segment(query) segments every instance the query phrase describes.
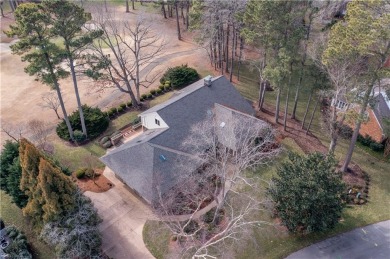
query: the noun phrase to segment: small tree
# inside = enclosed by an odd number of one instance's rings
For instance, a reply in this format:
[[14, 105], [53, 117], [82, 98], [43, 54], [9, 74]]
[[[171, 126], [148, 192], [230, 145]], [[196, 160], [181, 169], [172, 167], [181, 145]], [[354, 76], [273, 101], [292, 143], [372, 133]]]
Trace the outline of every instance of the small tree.
[[[54, 111], [58, 119], [62, 119], [61, 118], [58, 113], [58, 109], [60, 106], [59, 98], [55, 92], [51, 91], [42, 95], [41, 98], [42, 102], [37, 105], [44, 109], [50, 109]], [[63, 97], [63, 94], [62, 95]]]
[[320, 153], [314, 153], [307, 156], [301, 156], [297, 154], [289, 153], [289, 161], [283, 163], [277, 172], [277, 177], [272, 179], [272, 183], [268, 191], [275, 203], [275, 207], [277, 214], [290, 232], [312, 232], [321, 231], [332, 228], [336, 225], [341, 215], [343, 207], [342, 194], [345, 188], [345, 186], [341, 179], [341, 175], [335, 171], [336, 162], [333, 156], [325, 156]]
[[161, 78], [160, 81], [161, 84], [165, 84], [165, 82], [169, 81], [171, 86], [175, 88], [180, 88], [188, 85], [198, 80], [199, 76], [196, 70], [187, 66], [188, 65], [180, 65], [182, 66], [177, 66], [172, 68], [168, 68], [168, 69]]

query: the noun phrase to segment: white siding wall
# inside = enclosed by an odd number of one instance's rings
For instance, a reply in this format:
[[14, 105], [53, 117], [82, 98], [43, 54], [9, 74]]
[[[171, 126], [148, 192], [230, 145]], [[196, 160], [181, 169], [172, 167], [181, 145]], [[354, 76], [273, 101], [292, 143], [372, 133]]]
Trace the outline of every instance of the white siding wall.
[[[154, 129], [163, 128], [167, 128], [168, 126], [162, 119], [158, 114], [157, 112], [151, 112], [153, 113], [149, 113], [143, 116], [141, 116], [141, 121], [143, 126], [148, 129]], [[156, 124], [156, 119], [158, 120], [160, 125]]]

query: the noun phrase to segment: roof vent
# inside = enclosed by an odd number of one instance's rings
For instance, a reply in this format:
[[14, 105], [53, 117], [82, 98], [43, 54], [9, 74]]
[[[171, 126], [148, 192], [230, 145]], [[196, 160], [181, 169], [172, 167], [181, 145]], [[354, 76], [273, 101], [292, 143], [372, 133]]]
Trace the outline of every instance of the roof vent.
[[204, 86], [206, 86], [211, 87], [212, 83], [212, 77], [213, 76], [209, 75], [205, 77], [204, 80]]
[[226, 123], [225, 122], [221, 122], [220, 127], [223, 128], [225, 127]]
[[161, 154], [159, 157], [162, 162], [163, 160], [163, 162], [167, 160], [167, 158], [163, 155]]

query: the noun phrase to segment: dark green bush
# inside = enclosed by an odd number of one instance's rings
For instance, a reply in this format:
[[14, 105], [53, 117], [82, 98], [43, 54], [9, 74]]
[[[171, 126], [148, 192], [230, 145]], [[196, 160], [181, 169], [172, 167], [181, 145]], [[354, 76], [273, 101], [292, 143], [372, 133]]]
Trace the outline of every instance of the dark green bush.
[[365, 146], [370, 146], [370, 144], [374, 142], [375, 143], [370, 136], [366, 135], [365, 137], [361, 137], [360, 140], [361, 144]]
[[165, 85], [164, 88], [165, 91], [169, 91], [171, 89], [170, 86], [171, 85]]
[[132, 107], [132, 102], [130, 101], [126, 103], [127, 107], [130, 107], [128, 108]]
[[79, 168], [75, 173], [76, 178], [81, 179], [85, 177], [86, 176], [86, 172], [87, 168], [85, 167], [81, 168]]
[[156, 92], [158, 94], [160, 94], [164, 91], [161, 89], [157, 89]]
[[113, 108], [110, 108], [109, 112], [113, 113], [111, 114], [116, 114], [117, 112], [117, 108], [115, 107], [111, 107]]
[[143, 94], [142, 93], [141, 98], [146, 99], [147, 98], [147, 94]]
[[108, 147], [109, 149], [112, 145], [111, 141], [110, 140], [106, 142], [102, 145], [102, 146], [107, 149]]
[[152, 99], [153, 97], [154, 96], [150, 93], [146, 95], [148, 96], [147, 97], [148, 99]]
[[371, 143], [370, 144], [370, 148], [374, 151], [375, 151], [379, 152], [384, 150], [384, 145], [380, 143], [373, 142]]
[[155, 95], [156, 94], [156, 90], [154, 89], [153, 88], [150, 92], [150, 94]]
[[121, 105], [120, 103], [120, 106], [123, 110], [126, 109], [126, 103], [122, 103]]
[[[88, 139], [92, 140], [97, 137], [106, 130], [109, 124], [109, 119], [106, 114], [102, 112], [99, 108], [93, 108], [83, 104], [82, 108], [84, 113], [85, 122], [87, 130]], [[69, 116], [69, 120], [71, 124], [74, 131], [78, 130], [81, 131], [82, 129], [78, 109]], [[65, 121], [63, 121], [57, 125], [56, 131], [58, 136], [63, 139], [69, 141], [70, 137], [68, 131]]]
[[196, 70], [192, 68], [190, 68], [186, 65], [180, 65], [182, 66], [177, 66], [172, 68], [168, 68], [168, 69], [164, 74], [160, 80], [160, 83], [165, 85], [166, 87], [166, 82], [169, 81], [170, 85], [171, 86], [175, 88], [181, 88], [186, 86], [198, 80], [199, 76]]
[[94, 169], [90, 168], [86, 168], [85, 172], [85, 176], [89, 178], [93, 178], [94, 176]]
[[85, 140], [86, 138], [86, 136], [82, 133], [83, 132], [79, 130], [75, 130], [73, 133], [74, 138], [75, 142], [81, 142]]
[[164, 85], [160, 85], [159, 88], [159, 89], [163, 91], [165, 88], [165, 86]]
[[111, 109], [107, 111], [107, 116], [111, 118], [114, 117], [115, 113], [116, 115], [116, 110], [115, 108], [115, 112]]

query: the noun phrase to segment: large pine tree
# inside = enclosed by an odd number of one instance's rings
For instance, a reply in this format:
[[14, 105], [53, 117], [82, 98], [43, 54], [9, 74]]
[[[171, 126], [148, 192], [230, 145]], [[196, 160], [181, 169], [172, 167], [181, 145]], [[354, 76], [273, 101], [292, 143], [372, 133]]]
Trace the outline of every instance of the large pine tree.
[[26, 206], [23, 210], [24, 215], [31, 217], [35, 224], [46, 222], [58, 219], [66, 211], [73, 209], [75, 201], [74, 200], [74, 195], [76, 192], [76, 187], [68, 177], [58, 167], [48, 160], [39, 151], [35, 146], [25, 139], [20, 139], [20, 158], [22, 170], [22, 175], [20, 183], [20, 188], [28, 197], [28, 201]]
[[50, 163], [43, 158], [40, 159], [39, 168], [38, 183], [37, 188], [41, 192], [42, 196], [43, 206], [42, 205], [43, 213], [43, 221], [47, 222], [58, 219], [64, 212], [72, 210], [74, 207], [75, 199], [74, 201], [74, 196], [76, 192], [76, 186], [72, 182], [69, 177], [63, 174], [60, 169]]

